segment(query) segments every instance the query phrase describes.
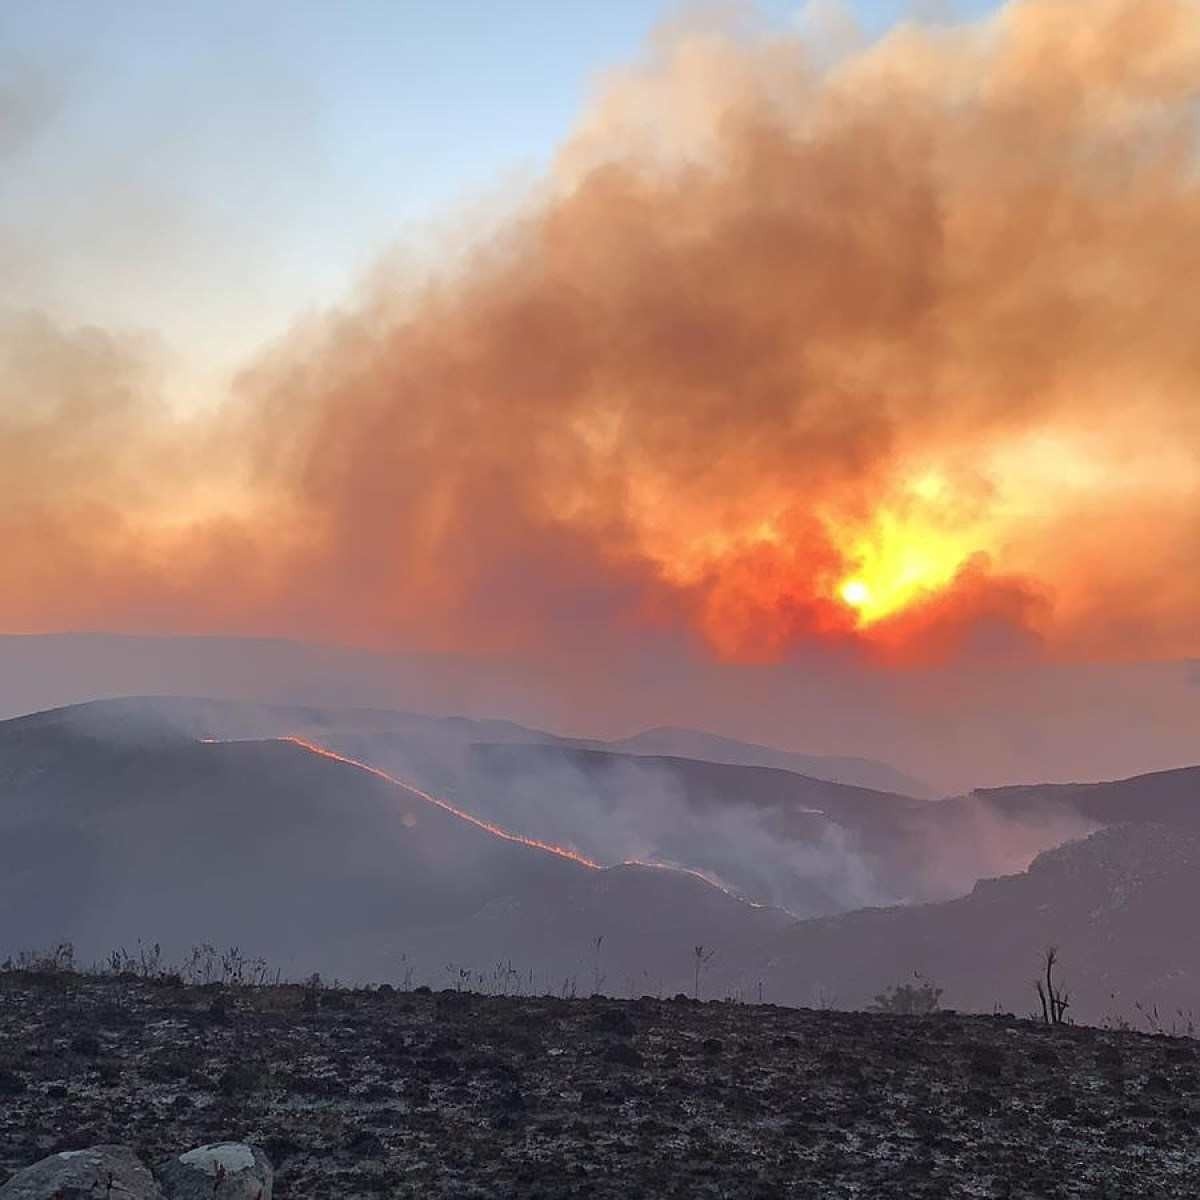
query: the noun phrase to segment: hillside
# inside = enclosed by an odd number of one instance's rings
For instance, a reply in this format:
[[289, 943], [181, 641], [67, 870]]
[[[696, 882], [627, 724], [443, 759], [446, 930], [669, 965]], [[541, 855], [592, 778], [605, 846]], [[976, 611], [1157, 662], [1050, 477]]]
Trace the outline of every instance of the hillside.
[[820, 779], [843, 783], [851, 786], [926, 799], [933, 793], [928, 785], [886, 764], [869, 758], [803, 754], [687, 728], [660, 726], [608, 743], [578, 740], [572, 744], [585, 749], [605, 749], [615, 753], [691, 759], [731, 765], [770, 767]]
[[[71, 939], [87, 960], [122, 945], [159, 941], [177, 956], [197, 942], [234, 943], [263, 952], [296, 977], [316, 970], [350, 979], [397, 979], [408, 970], [427, 983], [444, 981], [450, 969], [490, 970], [507, 961], [542, 981], [585, 980], [600, 968], [614, 979], [647, 979], [672, 992], [690, 980], [692, 947], [719, 935], [732, 961], [751, 954], [791, 919], [781, 913], [754, 907], [685, 872], [630, 866], [604, 871], [564, 853], [506, 838], [408, 788], [285, 740], [202, 744], [160, 725], [113, 734], [63, 713], [0, 725], [0, 954]], [[593, 945], [604, 937], [601, 963]]]
[[387, 990], [321, 992], [292, 987], [222, 989], [146, 981], [0, 972], [0, 1177], [47, 1154], [107, 1142], [126, 1143], [151, 1163], [185, 1145], [242, 1138], [261, 1144], [276, 1166], [275, 1200], [489, 1197], [553, 1200], [663, 1196], [703, 1200], [858, 1196], [881, 1200], [987, 1197], [1033, 1200], [1194, 1196], [1200, 1091], [1196, 1043], [1186, 1040], [956, 1015], [910, 1018], [713, 1003], [403, 993]]
[[1098, 823], [1146, 822], [1200, 829], [1200, 765], [1144, 774], [1124, 779], [1094, 783], [1023, 786], [978, 790], [974, 795], [997, 811], [1018, 818], [1033, 813], [1070, 809]]
[[249, 740], [299, 736], [444, 797], [474, 816], [536, 840], [569, 845], [603, 866], [642, 860], [699, 869], [756, 903], [783, 908], [800, 917], [843, 912], [873, 904], [942, 898], [962, 894], [980, 877], [1023, 869], [1038, 851], [1093, 827], [1080, 819], [1011, 821], [1002, 840], [978, 801], [936, 804], [798, 774], [779, 768], [579, 748], [509, 723], [423, 716], [382, 710], [340, 710], [168, 697], [95, 702], [0, 723], [0, 778], [5, 768], [5, 746], [29, 748], [30, 736], [53, 740], [67, 730], [100, 744], [149, 747], [200, 740]]
[[[357, 732], [341, 728], [342, 714], [208, 702], [131, 700], [53, 711], [0, 724], [0, 955], [70, 939], [88, 961], [121, 946], [160, 942], [177, 958], [195, 943], [238, 944], [300, 978], [314, 971], [346, 979], [429, 983], [507, 975], [553, 991], [668, 994], [692, 990], [695, 946], [716, 952], [704, 978], [705, 995], [744, 996], [856, 1008], [917, 970], [946, 988], [946, 1001], [960, 1009], [1028, 1011], [1039, 954], [1056, 942], [1081, 1018], [1130, 1017], [1138, 1004], [1173, 1011], [1194, 1006], [1200, 966], [1185, 920], [1200, 899], [1200, 833], [1193, 826], [1196, 771], [1167, 772], [1106, 785], [1015, 789], [933, 803], [812, 779], [779, 769], [470, 739], [513, 730], [468, 724], [441, 762], [454, 781], [442, 801], [389, 776], [404, 714], [360, 712]], [[1176, 824], [1127, 821], [1080, 840], [1107, 819], [1139, 814]], [[320, 739], [309, 743], [277, 735], [290, 728]], [[265, 740], [197, 741], [240, 734]]]
[[[774, 755], [776, 746], [809, 750], [801, 773], [904, 793], [900, 781], [839, 774], [810, 760], [848, 757], [856, 773], [860, 756], [917, 781], [927, 780], [938, 794], [1033, 780], [1104, 780], [1193, 762], [1200, 719], [1200, 679], [1194, 661], [1090, 663], [988, 661], [892, 680], [852, 668], [799, 669], [789, 662], [745, 676], [740, 667], [688, 660], [649, 664], [642, 653], [620, 661], [604, 655], [592, 660], [594, 693], [576, 688], [558, 663], [514, 663], [449, 655], [394, 655], [268, 638], [136, 636], [98, 633], [0, 637], [0, 719], [101, 697], [151, 695], [204, 696], [334, 711], [371, 710], [502, 715], [527, 728], [624, 739], [663, 754], [662, 725], [752, 733], [731, 748], [724, 738], [685, 748], [673, 742], [669, 753], [718, 761], [735, 757], [752, 765], [788, 766], [772, 757], [742, 758], [751, 742]], [[603, 746], [630, 752], [630, 742]]]
[[90, 703], [0, 723], [0, 780], [5, 768], [5, 746], [26, 747], [31, 736], [54, 740], [68, 730], [101, 744], [158, 746], [167, 741], [272, 739], [295, 734], [450, 799], [468, 813], [534, 839], [570, 845], [604, 866], [634, 860], [677, 864], [711, 873], [740, 895], [805, 916], [841, 911], [897, 898], [945, 894], [939, 886], [929, 892], [906, 814], [925, 807], [921, 801], [770, 768], [577, 749], [505, 722], [439, 718], [377, 710], [335, 710], [168, 697], [132, 698]]
[[[603, 862], [645, 857], [684, 864], [713, 874], [743, 895], [805, 916], [842, 911], [920, 890], [919, 869], [906, 871], [902, 862], [909, 829], [908, 813], [925, 805], [910, 798], [804, 776], [776, 768], [548, 745], [484, 744], [471, 745], [451, 791], [471, 810], [518, 829], [573, 843]], [[369, 753], [386, 753], [377, 745]]]
[[[942, 900], [966, 894], [979, 879], [1023, 871], [1038, 853], [1094, 831], [1104, 821], [1034, 788], [1028, 806], [1009, 808], [991, 804], [983, 793], [937, 802], [812, 778], [778, 768], [512, 742], [470, 745], [450, 790], [468, 808], [514, 828], [572, 842], [604, 862], [653, 849], [657, 856], [711, 872], [749, 898], [784, 907], [799, 917], [827, 915], [869, 906]], [[385, 741], [335, 736], [335, 742], [382, 763], [392, 762]], [[1129, 806], [1136, 805], [1140, 779], [1127, 782]]]
[[1194, 935], [1194, 914], [1200, 902], [1200, 833], [1147, 824], [1115, 826], [1041, 854], [1025, 873], [981, 881], [967, 897], [936, 904], [867, 910], [803, 923], [783, 933], [763, 969], [771, 996], [786, 995], [793, 1003], [821, 997], [840, 1008], [867, 1004], [879, 991], [918, 972], [945, 987], [944, 1003], [964, 1010], [989, 1011], [996, 1007], [1025, 1014], [1038, 1005], [1031, 982], [1039, 972], [1040, 956], [1049, 944], [1061, 947], [1062, 975], [1072, 994], [1072, 1012], [1079, 1020], [1134, 1019], [1139, 1005], [1148, 1011], [1157, 1007], [1164, 1024], [1186, 1024], [1200, 1017], [1200, 947]]
[[[166, 686], [169, 670], [157, 688], [141, 694], [125, 685], [109, 694], [97, 684], [93, 690], [106, 698], [81, 700], [52, 707], [38, 685], [29, 687], [26, 705], [4, 698], [5, 668], [11, 677], [39, 684], [40, 653], [58, 647], [52, 672], [70, 675], [72, 663], [88, 678], [89, 649], [103, 655], [103, 649], [137, 644], [139, 639], [49, 638], [16, 638], [0, 636], [0, 719], [18, 719], [28, 715], [28, 705], [82, 712], [93, 709], [118, 721], [140, 721], [156, 715], [197, 737], [265, 737], [284, 732], [338, 732], [388, 736], [395, 746], [413, 752], [416, 760], [440, 764], [474, 742], [539, 744], [631, 754], [667, 755], [735, 765], [775, 767], [819, 779], [915, 797], [927, 797], [930, 788], [885, 763], [868, 758], [796, 753], [689, 729], [653, 729], [614, 741], [566, 736], [503, 719], [439, 716], [388, 707], [341, 703], [285, 703], [238, 698], [245, 685], [229, 695], [224, 687], [212, 686], [212, 694], [172, 694]], [[188, 657], [203, 662], [206, 649], [217, 664], [240, 647], [216, 639], [160, 639], [151, 662], [188, 650]], [[273, 677], [287, 658], [287, 644], [247, 642], [242, 648], [243, 671], [253, 679], [253, 664], [268, 650], [274, 652], [261, 664], [263, 677]], [[313, 689], [299, 686], [289, 690], [301, 695]], [[159, 683], [153, 674], [133, 676]], [[69, 656], [71, 649], [80, 652], [77, 664]]]

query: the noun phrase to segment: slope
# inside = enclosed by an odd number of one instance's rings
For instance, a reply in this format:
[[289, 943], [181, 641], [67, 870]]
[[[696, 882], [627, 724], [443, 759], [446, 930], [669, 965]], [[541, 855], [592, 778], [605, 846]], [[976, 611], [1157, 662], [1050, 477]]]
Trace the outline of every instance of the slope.
[[[348, 978], [392, 978], [410, 968], [436, 983], [450, 961], [480, 968], [479, 914], [509, 912], [508, 933], [486, 947], [526, 969], [561, 976], [578, 973], [592, 939], [602, 934], [613, 968], [628, 976], [656, 968], [685, 940], [702, 941], [715, 911], [730, 928], [729, 945], [757, 947], [788, 918], [753, 908], [686, 874], [650, 870], [656, 890], [652, 907], [628, 899], [642, 872], [604, 872], [569, 857], [498, 836], [403, 786], [287, 741], [199, 743], [153, 722], [139, 733], [127, 722], [118, 736], [102, 736], [90, 711], [81, 727], [76, 713], [62, 712], [0, 725], [0, 954], [70, 938], [86, 959], [135, 940], [160, 941], [177, 955], [198, 941], [237, 945], [269, 958], [293, 975], [315, 970]], [[528, 916], [558, 912], [561, 932], [553, 944], [540, 943]], [[690, 973], [681, 953], [667, 984], [682, 987]]]
[[870, 910], [807, 922], [783, 934], [763, 968], [772, 993], [800, 1003], [824, 998], [840, 1006], [862, 1006], [889, 985], [912, 979], [914, 971], [944, 987], [946, 1004], [968, 1010], [1029, 1012], [1037, 1004], [1032, 984], [1047, 946], [1060, 946], [1063, 976], [1072, 994], [1072, 1015], [1078, 1020], [1135, 1019], [1138, 1004], [1178, 1021], [1177, 1010], [1193, 1010], [1200, 990], [1200, 944], [1194, 934], [1194, 913], [1200, 901], [1200, 832], [1143, 824], [1114, 826], [1041, 854], [1025, 873], [979, 882], [969, 896], [937, 904]]

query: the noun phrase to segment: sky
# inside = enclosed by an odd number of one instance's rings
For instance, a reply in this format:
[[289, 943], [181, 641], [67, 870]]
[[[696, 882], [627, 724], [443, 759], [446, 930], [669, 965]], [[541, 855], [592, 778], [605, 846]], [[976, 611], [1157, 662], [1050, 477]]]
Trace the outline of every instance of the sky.
[[927, 3], [910, 17], [891, 4], [726, 5], [680, 12], [619, 0], [606, 4], [41, 4], [0, 15], [0, 470], [9, 500], [0, 516], [0, 632], [111, 631], [279, 636], [359, 647], [559, 662], [660, 651], [751, 668], [796, 661], [847, 662], [883, 674], [952, 663], [1180, 661], [1200, 656], [1200, 368], [1190, 312], [1200, 275], [1199, 0], [1011, 0], [994, 7]]
[[[650, 33], [677, 10], [645, 0], [563, 5], [542, 0], [411, 2], [404, 0], [272, 3], [51, 0], [43, 4], [7, 7], [0, 20], [0, 86], [28, 96], [22, 121], [15, 122], [0, 200], [1, 304], [48, 309], [71, 320], [155, 332], [199, 379], [189, 395], [200, 393], [306, 310], [335, 303], [392, 245], [418, 257], [437, 248], [465, 214], [514, 194], [545, 169], [605, 71], [643, 56]], [[908, 12], [892, 0], [861, 0], [848, 10], [867, 35], [878, 35]], [[783, 30], [807, 19], [793, 0], [765, 0], [747, 20]], [[973, 0], [953, 11], [967, 14], [982, 7]]]

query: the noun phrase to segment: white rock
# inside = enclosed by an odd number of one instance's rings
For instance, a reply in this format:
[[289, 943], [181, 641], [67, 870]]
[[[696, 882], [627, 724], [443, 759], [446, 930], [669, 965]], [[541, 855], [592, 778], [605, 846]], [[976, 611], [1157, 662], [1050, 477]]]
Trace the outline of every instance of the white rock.
[[254, 1166], [255, 1156], [251, 1147], [242, 1143], [220, 1143], [195, 1149], [180, 1156], [179, 1161], [202, 1170], [215, 1177], [221, 1168], [228, 1173], [240, 1171]]
[[50, 1200], [62, 1196], [93, 1196], [121, 1200], [161, 1200], [162, 1194], [151, 1173], [129, 1148], [120, 1146], [101, 1145], [84, 1150], [62, 1152], [44, 1159], [19, 1172], [0, 1189], [1, 1200]]
[[227, 1142], [200, 1147], [160, 1164], [157, 1173], [166, 1200], [272, 1200], [273, 1172], [269, 1162], [261, 1150], [243, 1143]]

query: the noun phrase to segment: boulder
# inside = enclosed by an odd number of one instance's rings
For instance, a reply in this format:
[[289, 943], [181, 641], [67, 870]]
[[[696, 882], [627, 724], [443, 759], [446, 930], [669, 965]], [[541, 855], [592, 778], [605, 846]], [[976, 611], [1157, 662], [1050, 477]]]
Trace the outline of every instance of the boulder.
[[161, 1200], [162, 1194], [151, 1173], [129, 1148], [120, 1146], [102, 1145], [87, 1149], [64, 1152], [47, 1157], [19, 1172], [0, 1188], [1, 1200], [141, 1200]]
[[158, 1167], [157, 1174], [166, 1200], [272, 1200], [273, 1170], [265, 1154], [258, 1148], [239, 1142], [225, 1142], [203, 1146], [166, 1161]]

